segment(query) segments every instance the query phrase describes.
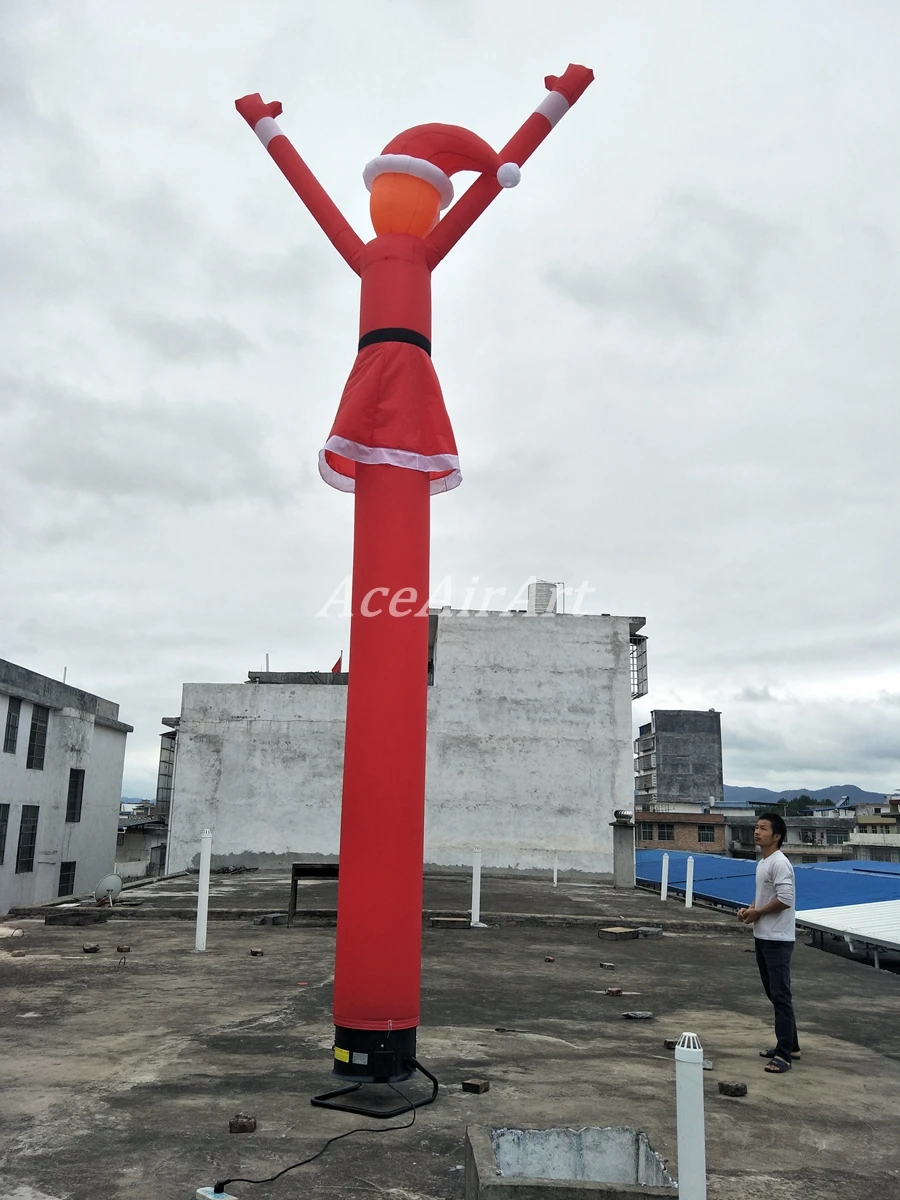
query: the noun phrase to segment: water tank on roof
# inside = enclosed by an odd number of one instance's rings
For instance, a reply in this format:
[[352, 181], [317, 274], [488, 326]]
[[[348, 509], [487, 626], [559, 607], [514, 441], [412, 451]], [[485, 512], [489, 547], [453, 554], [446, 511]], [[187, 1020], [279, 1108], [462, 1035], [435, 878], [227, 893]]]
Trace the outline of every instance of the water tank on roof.
[[557, 587], [556, 583], [540, 580], [536, 580], [528, 585], [527, 612], [533, 615], [539, 615], [557, 612]]

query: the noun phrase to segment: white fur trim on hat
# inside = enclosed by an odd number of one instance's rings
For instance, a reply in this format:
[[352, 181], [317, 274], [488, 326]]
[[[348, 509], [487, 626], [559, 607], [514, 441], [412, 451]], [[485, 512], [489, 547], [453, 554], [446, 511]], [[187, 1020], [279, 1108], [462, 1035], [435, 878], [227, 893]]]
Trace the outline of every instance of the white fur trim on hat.
[[519, 166], [513, 162], [505, 162], [497, 169], [497, 180], [501, 187], [505, 188], [509, 188], [517, 186], [521, 179], [521, 172]]
[[421, 179], [435, 187], [440, 195], [442, 209], [448, 207], [453, 200], [454, 192], [451, 180], [439, 167], [429, 161], [408, 155], [382, 154], [369, 162], [364, 169], [363, 177], [367, 190], [371, 191], [374, 180], [380, 175], [386, 173], [405, 173]]
[[420, 456], [414, 453], [391, 449], [374, 449], [332, 435], [318, 454], [318, 467], [321, 478], [337, 490], [351, 492], [355, 491], [355, 480], [338, 472], [328, 464], [326, 454], [330, 452], [363, 464], [387, 464], [425, 472], [448, 471], [448, 473], [430, 481], [430, 494], [435, 495], [450, 491], [460, 485], [462, 479], [457, 455]]

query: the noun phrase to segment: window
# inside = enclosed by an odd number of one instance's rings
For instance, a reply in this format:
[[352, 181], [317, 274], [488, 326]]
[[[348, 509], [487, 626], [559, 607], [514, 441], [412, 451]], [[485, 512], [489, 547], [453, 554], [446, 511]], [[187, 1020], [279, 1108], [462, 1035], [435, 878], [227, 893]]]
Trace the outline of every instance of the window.
[[35, 704], [33, 707], [26, 764], [27, 769], [43, 770], [49, 714], [48, 708]]
[[646, 635], [632, 634], [630, 638], [630, 659], [632, 694], [632, 700], [637, 699], [648, 694], [647, 639]]
[[10, 805], [8, 804], [0, 804], [0, 866], [4, 861], [8, 822]]
[[698, 824], [698, 842], [703, 843], [714, 843], [716, 839], [716, 826], [708, 824]]
[[649, 841], [653, 840], [653, 822], [638, 822], [638, 839], [641, 841]]
[[23, 805], [20, 823], [15, 873], [24, 873], [33, 871], [39, 811], [39, 806], [29, 805]]
[[117, 835], [117, 846], [124, 846], [125, 836], [124, 832], [119, 832]]
[[15, 754], [16, 750], [21, 703], [20, 698], [9, 697], [3, 749], [5, 753]]
[[66, 816], [66, 822], [80, 822], [81, 818], [84, 783], [84, 777], [85, 773], [83, 769], [71, 768], [69, 774]]
[[76, 861], [62, 862], [60, 866], [58, 893], [59, 898], [60, 897], [74, 894], [76, 869]]
[[802, 863], [807, 864], [812, 864], [818, 861], [816, 855], [803, 855], [801, 858]]
[[165, 843], [151, 848], [150, 855], [150, 862], [148, 874], [152, 876], [156, 876], [164, 874], [165, 870], [166, 850], [167, 848]]
[[847, 835], [845, 832], [836, 830], [826, 830], [826, 845], [839, 845], [845, 843], [847, 839]]
[[657, 827], [657, 840], [662, 841], [675, 841], [675, 830], [674, 823], [659, 823]]
[[172, 799], [177, 735], [174, 731], [161, 735], [156, 801], [157, 815], [161, 818], [167, 818], [170, 812]]

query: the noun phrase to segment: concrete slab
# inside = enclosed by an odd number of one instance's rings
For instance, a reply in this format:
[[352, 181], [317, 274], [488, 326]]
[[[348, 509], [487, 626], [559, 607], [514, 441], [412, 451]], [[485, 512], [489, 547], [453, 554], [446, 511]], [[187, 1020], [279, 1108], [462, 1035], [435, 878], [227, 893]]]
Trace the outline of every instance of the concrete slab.
[[[787, 1076], [766, 1076], [757, 1050], [771, 1043], [771, 1010], [760, 991], [749, 933], [729, 918], [708, 912], [655, 940], [602, 943], [596, 936], [597, 920], [659, 926], [662, 903], [647, 893], [611, 897], [603, 882], [588, 885], [589, 924], [512, 924], [458, 933], [423, 928], [423, 997], [418, 1056], [442, 1081], [437, 1104], [418, 1111], [413, 1127], [382, 1132], [382, 1124], [309, 1106], [309, 1097], [329, 1087], [334, 930], [326, 926], [258, 927], [249, 918], [210, 922], [207, 955], [194, 954], [192, 923], [155, 916], [129, 926], [126, 962], [115, 951], [122, 924], [96, 927], [99, 954], [82, 953], [83, 930], [19, 919], [25, 937], [0, 941], [0, 1036], [3, 1046], [1, 1197], [23, 1188], [60, 1200], [131, 1200], [139, 1194], [194, 1197], [198, 1188], [232, 1175], [264, 1177], [319, 1150], [328, 1138], [360, 1126], [380, 1131], [339, 1141], [315, 1162], [271, 1185], [228, 1187], [236, 1196], [278, 1200], [300, 1194], [316, 1200], [369, 1200], [378, 1192], [392, 1200], [462, 1200], [465, 1127], [629, 1126], [642, 1130], [676, 1175], [674, 1063], [662, 1040], [696, 1030], [716, 1070], [704, 1073], [711, 1200], [896, 1200], [900, 1193], [895, 1131], [900, 1114], [900, 977], [799, 945], [795, 957], [795, 993], [804, 1057]], [[512, 911], [537, 914], [551, 906], [562, 919], [580, 888], [548, 905], [549, 881], [505, 880], [503, 902]], [[636, 996], [629, 1004], [654, 1011], [653, 1022], [622, 1021], [622, 1001], [602, 995], [611, 977], [600, 962], [615, 957], [617, 984]], [[254, 877], [230, 877], [227, 898], [232, 908], [253, 908]], [[231, 1136], [227, 1122], [238, 1111], [257, 1117], [256, 1133]], [[719, 1079], [748, 1082], [748, 1096], [737, 1099], [718, 1094]], [[490, 1090], [480, 1096], [461, 1090], [471, 1076], [490, 1080]], [[466, 894], [463, 878], [441, 882], [445, 896]]]
[[[686, 908], [677, 898], [663, 902], [644, 890], [615, 889], [609, 877], [580, 874], [561, 878], [555, 889], [549, 874], [515, 875], [509, 872], [483, 872], [481, 898], [482, 921], [488, 925], [511, 924], [607, 925], [654, 926], [666, 929], [683, 929], [734, 924], [734, 914], [709, 907]], [[238, 920], [287, 910], [290, 891], [290, 869], [210, 876], [210, 920]], [[160, 916], [193, 920], [196, 910], [198, 876], [180, 875], [142, 883], [123, 891], [120, 904], [107, 911], [114, 920], [155, 919]], [[423, 904], [426, 916], [459, 916], [469, 913], [472, 883], [467, 875], [429, 872], [425, 876]], [[337, 880], [298, 880], [298, 921], [334, 922], [337, 899]], [[47, 905], [13, 910], [19, 916], [49, 911]]]
[[489, 1131], [495, 1169], [506, 1178], [530, 1178], [652, 1185], [672, 1184], [664, 1166], [649, 1146], [645, 1136], [628, 1127], [618, 1126], [601, 1129], [593, 1127], [579, 1129], [561, 1128], [519, 1130], [506, 1127]]
[[50, 1197], [45, 1193], [26, 1186], [14, 1187], [11, 1191], [4, 1192], [4, 1200], [58, 1200], [58, 1197]]

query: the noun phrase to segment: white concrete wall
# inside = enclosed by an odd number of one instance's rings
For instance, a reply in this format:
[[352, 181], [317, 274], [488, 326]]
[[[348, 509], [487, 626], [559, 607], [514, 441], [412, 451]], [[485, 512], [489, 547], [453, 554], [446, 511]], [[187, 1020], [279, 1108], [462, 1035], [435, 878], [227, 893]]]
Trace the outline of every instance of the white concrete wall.
[[192, 864], [199, 854], [199, 839], [205, 827], [212, 830], [214, 863], [238, 858], [249, 865], [274, 866], [300, 857], [337, 855], [341, 781], [347, 688], [339, 685], [184, 684], [170, 824], [167, 870], [174, 873]]
[[151, 850], [158, 847], [166, 842], [166, 835], [161, 833], [149, 835], [139, 830], [125, 830], [121, 844], [117, 844], [116, 852], [115, 871], [123, 880], [131, 880], [146, 877], [151, 861]]
[[147, 853], [133, 859], [122, 860], [120, 856], [116, 861], [114, 870], [124, 882], [128, 882], [145, 878], [147, 873], [147, 868], [149, 864], [149, 849]]
[[[485, 867], [548, 868], [558, 849], [561, 869], [612, 872], [612, 810], [633, 807], [628, 617], [532, 615], [443, 611], [440, 615], [435, 656], [435, 684], [429, 688], [425, 861], [437, 865], [468, 864], [473, 844], [481, 844]], [[335, 685], [252, 684], [184, 685], [167, 870], [178, 871], [196, 861], [202, 829], [212, 829], [214, 861], [276, 866], [304, 856], [337, 856], [346, 689]]]
[[633, 807], [628, 617], [452, 612], [445, 610], [440, 615], [435, 657], [435, 685], [430, 691], [426, 823], [426, 862], [445, 865], [469, 863], [471, 846], [482, 846], [484, 866], [530, 868], [551, 866], [553, 852], [559, 850], [560, 868], [612, 872], [612, 810]]
[[[0, 803], [11, 804], [4, 857], [0, 870], [0, 913], [6, 913], [11, 906], [45, 901], [57, 897], [61, 861], [76, 861], [75, 894], [92, 889], [102, 876], [113, 871], [126, 740], [125, 732], [98, 724], [93, 714], [72, 707], [50, 708], [44, 770], [25, 769], [33, 703], [22, 700], [16, 753], [0, 753]], [[22, 805], [39, 805], [39, 812], [34, 871], [16, 874], [15, 869]], [[70, 769], [85, 769], [81, 821], [65, 822]], [[8, 695], [0, 688], [0, 735], [6, 722]]]

